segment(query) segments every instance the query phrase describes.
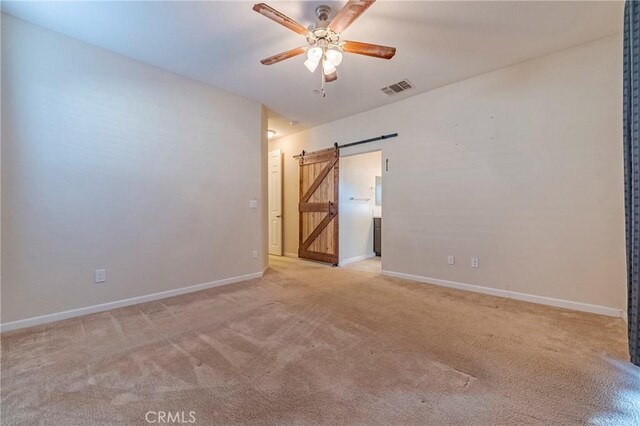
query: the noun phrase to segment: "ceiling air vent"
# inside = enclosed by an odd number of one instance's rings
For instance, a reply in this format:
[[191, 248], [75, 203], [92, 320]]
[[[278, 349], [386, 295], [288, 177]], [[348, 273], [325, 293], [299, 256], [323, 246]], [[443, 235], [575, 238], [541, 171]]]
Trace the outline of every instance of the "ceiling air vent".
[[381, 89], [385, 94], [390, 95], [394, 95], [396, 94], [412, 88], [413, 87], [411, 83], [407, 80], [406, 79], [399, 82], [383, 88]]

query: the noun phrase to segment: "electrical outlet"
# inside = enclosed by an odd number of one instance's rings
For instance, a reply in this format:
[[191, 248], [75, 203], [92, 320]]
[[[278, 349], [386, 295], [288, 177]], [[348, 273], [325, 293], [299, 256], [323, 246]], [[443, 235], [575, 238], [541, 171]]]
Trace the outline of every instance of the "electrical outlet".
[[106, 269], [96, 269], [95, 272], [95, 283], [101, 283], [106, 282]]
[[454, 265], [455, 261], [455, 260], [454, 256], [450, 255], [448, 257], [448, 264], [450, 265]]
[[479, 259], [476, 257], [472, 257], [471, 260], [471, 267], [474, 268], [478, 268], [479, 266]]
[[252, 257], [255, 259], [259, 258], [258, 257], [258, 250], [256, 249], [254, 249], [252, 253]]

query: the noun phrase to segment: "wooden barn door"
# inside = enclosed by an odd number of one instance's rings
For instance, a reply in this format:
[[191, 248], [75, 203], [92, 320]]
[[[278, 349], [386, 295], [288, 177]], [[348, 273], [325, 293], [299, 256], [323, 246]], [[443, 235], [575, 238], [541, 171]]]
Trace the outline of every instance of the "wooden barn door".
[[339, 234], [338, 199], [339, 168], [339, 148], [330, 149], [302, 154], [299, 158], [300, 172], [299, 225], [299, 247], [298, 254], [300, 258], [309, 259], [338, 265]]

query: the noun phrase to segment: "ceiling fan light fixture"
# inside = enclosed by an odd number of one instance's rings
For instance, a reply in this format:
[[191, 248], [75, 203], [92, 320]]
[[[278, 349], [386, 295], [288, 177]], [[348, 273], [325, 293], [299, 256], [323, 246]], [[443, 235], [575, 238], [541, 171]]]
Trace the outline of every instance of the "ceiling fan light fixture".
[[319, 64], [319, 61], [312, 61], [311, 59], [307, 59], [304, 63], [305, 67], [312, 73], [316, 70]]
[[342, 61], [343, 55], [341, 51], [339, 49], [335, 48], [330, 48], [332, 49], [328, 49], [326, 53], [326, 57], [328, 60], [330, 62], [336, 67], [340, 65]]
[[[394, 57], [397, 48], [393, 47], [341, 39], [342, 33], [373, 4], [376, 0], [348, 0], [344, 6], [335, 14], [331, 14], [331, 8], [325, 4], [316, 8], [316, 22], [306, 27], [265, 3], [254, 4], [253, 10], [258, 13], [284, 27], [304, 37], [308, 45], [301, 46], [269, 57], [259, 61], [264, 65], [271, 65], [306, 53], [305, 66], [313, 74], [322, 61], [321, 90], [322, 96], [325, 96], [325, 83], [330, 83], [337, 80], [337, 73], [336, 68], [341, 64], [344, 52], [389, 60]], [[328, 19], [333, 15], [332, 20]]]
[[335, 66], [331, 61], [327, 60], [323, 60], [323, 69], [324, 75], [329, 75], [336, 71], [336, 67]]
[[316, 46], [311, 48], [307, 51], [307, 56], [308, 60], [315, 62], [319, 62], [322, 57], [323, 53], [322, 47]]
[[267, 132], [267, 135], [268, 139], [272, 139], [276, 134], [277, 132], [274, 130], [269, 129]]

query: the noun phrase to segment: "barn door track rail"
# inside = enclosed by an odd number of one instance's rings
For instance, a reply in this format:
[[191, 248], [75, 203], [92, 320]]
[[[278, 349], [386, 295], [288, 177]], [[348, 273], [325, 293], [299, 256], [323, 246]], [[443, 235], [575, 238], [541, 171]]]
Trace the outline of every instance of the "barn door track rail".
[[[358, 145], [377, 141], [382, 140], [394, 138], [398, 136], [398, 133], [390, 133], [392, 134], [383, 135], [376, 137], [353, 142], [340, 145], [336, 142], [334, 143], [334, 147], [327, 150], [345, 148]], [[300, 154], [293, 156], [296, 158], [304, 157], [307, 152], [303, 150]]]
[[390, 133], [392, 134], [382, 135], [378, 137], [371, 138], [345, 144], [339, 145], [337, 142], [333, 144], [335, 148], [345, 148], [358, 145], [387, 139], [394, 138], [398, 136], [398, 133]]

